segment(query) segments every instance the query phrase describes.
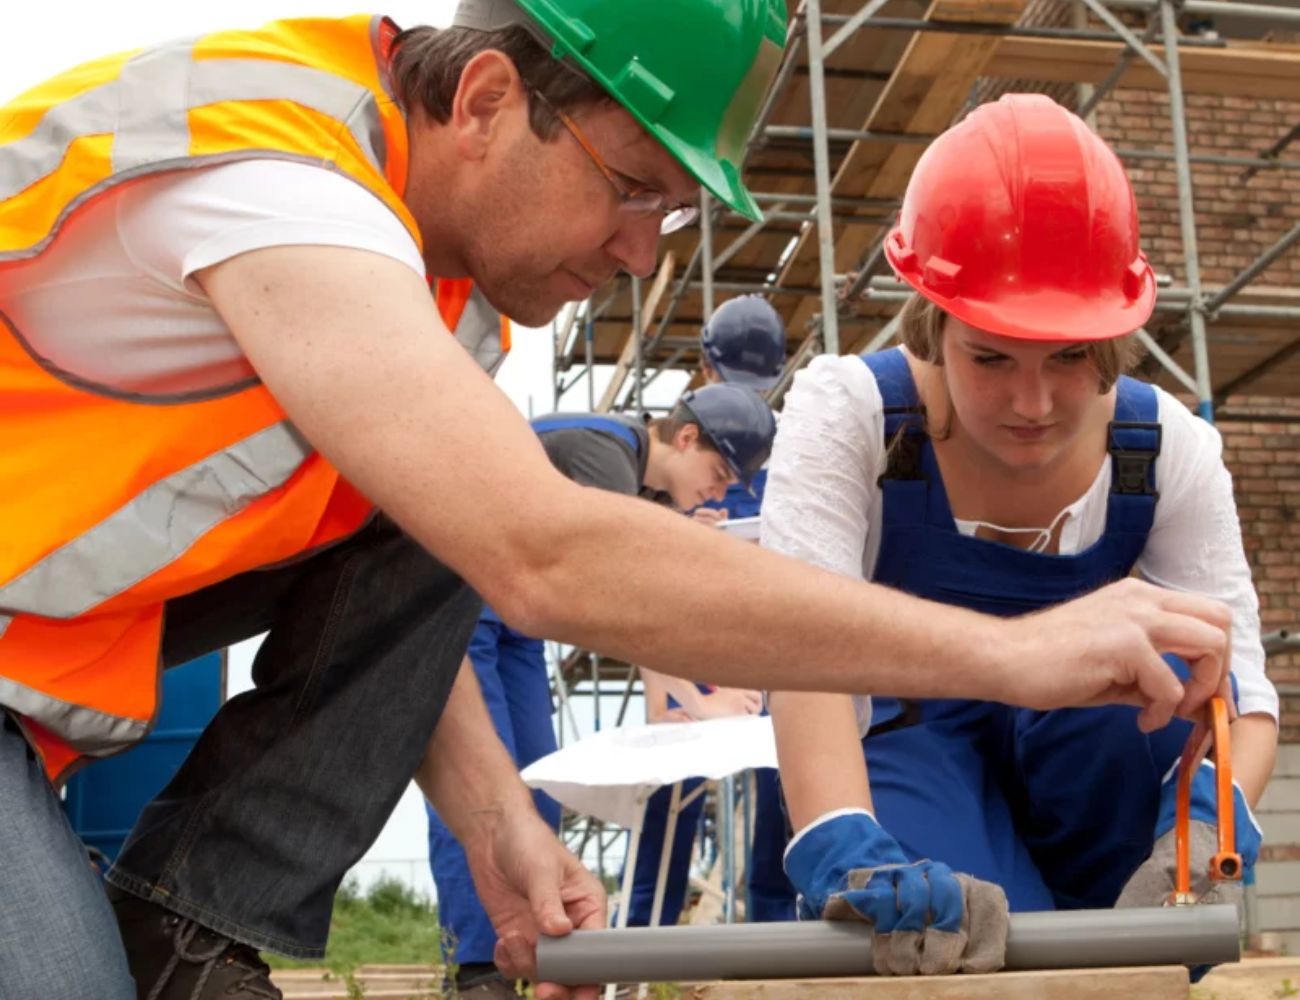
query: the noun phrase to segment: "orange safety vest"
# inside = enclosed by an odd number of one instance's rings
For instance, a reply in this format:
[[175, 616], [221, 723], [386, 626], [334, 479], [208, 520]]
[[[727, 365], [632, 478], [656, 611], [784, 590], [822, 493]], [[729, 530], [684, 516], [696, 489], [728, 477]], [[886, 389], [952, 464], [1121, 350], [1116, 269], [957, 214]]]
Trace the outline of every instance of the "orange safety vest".
[[[144, 737], [154, 722], [158, 698], [164, 602], [254, 568], [270, 566], [351, 534], [370, 516], [372, 505], [311, 447], [264, 386], [245, 382], [198, 398], [148, 400], [84, 386], [30, 354], [0, 305], [0, 706], [15, 712], [54, 782], [63, 781], [81, 758], [109, 755]], [[408, 164], [406, 122], [388, 89], [386, 67], [395, 25], [384, 18], [363, 17], [277, 21], [255, 31], [222, 32], [93, 61], [44, 83], [0, 109], [0, 267], [35, 257], [76, 220], [79, 207], [122, 182], [146, 175], [252, 158], [280, 158], [334, 169], [365, 186], [393, 210], [419, 245], [421, 235], [402, 200]], [[486, 342], [482, 295], [463, 280], [438, 283], [458, 339]]]

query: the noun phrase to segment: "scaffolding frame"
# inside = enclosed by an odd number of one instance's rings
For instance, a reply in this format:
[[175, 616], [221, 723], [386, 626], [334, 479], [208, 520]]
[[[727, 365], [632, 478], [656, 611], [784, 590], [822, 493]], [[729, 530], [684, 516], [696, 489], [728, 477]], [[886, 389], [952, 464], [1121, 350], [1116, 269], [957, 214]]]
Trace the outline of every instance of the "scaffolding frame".
[[[746, 223], [720, 254], [714, 252], [717, 232], [739, 218], [705, 196], [697, 239], [657, 319], [634, 353], [638, 370], [611, 404], [612, 409], [640, 408], [645, 386], [669, 370], [692, 370], [696, 364], [694, 339], [668, 333], [687, 294], [700, 291], [707, 317], [718, 293], [759, 293], [783, 302], [795, 297], [820, 303], [790, 357], [785, 385], [797, 367], [818, 353], [841, 353], [841, 327], [880, 324], [868, 347], [886, 347], [890, 317], [855, 317], [853, 308], [865, 290], [874, 304], [903, 299], [870, 281], [883, 263], [880, 238], [852, 273], [834, 272], [836, 232], [855, 225], [887, 229], [897, 198], [849, 198], [835, 195], [831, 153], [859, 143], [929, 144], [934, 134], [829, 127], [827, 117], [827, 59], [862, 30], [1117, 42], [1123, 45], [1109, 74], [1079, 101], [1076, 110], [1086, 116], [1120, 84], [1126, 71], [1138, 60], [1161, 76], [1168, 96], [1172, 149], [1115, 148], [1124, 161], [1172, 161], [1175, 167], [1177, 211], [1186, 283], [1161, 290], [1162, 332], [1139, 334], [1148, 351], [1145, 374], [1164, 369], [1183, 387], [1193, 383], [1198, 414], [1213, 421], [1215, 405], [1300, 352], [1300, 305], [1241, 305], [1231, 301], [1300, 240], [1299, 224], [1221, 287], [1206, 287], [1202, 281], [1191, 165], [1242, 166], [1242, 183], [1263, 171], [1300, 170], [1300, 161], [1282, 155], [1300, 133], [1300, 123], [1256, 156], [1192, 154], [1187, 132], [1181, 57], [1184, 50], [1224, 48], [1223, 40], [1181, 34], [1176, 22], [1180, 12], [1251, 19], [1276, 27], [1300, 26], [1300, 9], [1264, 3], [1232, 3], [1209, 0], [1073, 0], [1078, 9], [1101, 20], [1101, 27], [1059, 27], [884, 16], [888, 0], [869, 0], [853, 13], [827, 12], [825, 0], [802, 0], [789, 24], [785, 56], [745, 149], [746, 167], [756, 152], [778, 143], [786, 147], [811, 147], [813, 192], [756, 191], [765, 213], [764, 223]], [[1221, 317], [1265, 319], [1298, 325], [1294, 341], [1218, 390], [1212, 385], [1207, 323]], [[757, 236], [777, 232], [816, 241], [819, 274], [815, 285], [784, 282], [779, 261], [772, 272], [729, 281], [717, 273]], [[593, 386], [600, 361], [593, 355], [593, 322], [608, 312], [621, 293], [582, 308], [585, 357], [578, 373], [565, 377], [575, 362], [574, 319], [556, 328], [556, 399], [584, 378]], [[809, 125], [772, 125], [771, 117], [798, 74], [805, 54], [810, 108]], [[1192, 360], [1189, 372], [1173, 359], [1179, 345], [1190, 336]], [[1131, 29], [1118, 15], [1121, 11], [1146, 14], [1146, 28]], [[639, 311], [641, 297], [633, 289], [633, 312]], [[788, 172], [787, 176], [808, 176], [806, 169]], [[633, 337], [643, 324], [634, 322]]]

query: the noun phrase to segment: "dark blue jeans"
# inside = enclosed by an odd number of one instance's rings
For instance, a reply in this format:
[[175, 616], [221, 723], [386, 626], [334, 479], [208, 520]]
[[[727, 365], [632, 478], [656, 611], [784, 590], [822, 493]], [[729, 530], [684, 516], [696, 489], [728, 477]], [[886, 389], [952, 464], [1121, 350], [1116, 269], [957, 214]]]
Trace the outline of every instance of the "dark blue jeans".
[[254, 689], [230, 700], [218, 712], [170, 784], [144, 810], [108, 878], [112, 883], [244, 943], [296, 957], [313, 958], [323, 955], [336, 889], [345, 874], [376, 839], [423, 757], [465, 652], [481, 603], [475, 593], [385, 517], [379, 516], [349, 539], [299, 562], [237, 577], [168, 603], [163, 659], [168, 667], [269, 630], [253, 666]]

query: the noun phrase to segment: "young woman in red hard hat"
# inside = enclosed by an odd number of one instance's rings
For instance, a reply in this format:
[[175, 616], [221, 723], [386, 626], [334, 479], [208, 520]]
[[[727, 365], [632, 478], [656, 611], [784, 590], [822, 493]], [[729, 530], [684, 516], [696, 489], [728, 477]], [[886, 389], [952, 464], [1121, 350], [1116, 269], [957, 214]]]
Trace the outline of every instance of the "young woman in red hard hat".
[[[1154, 274], [1139, 247], [1135, 200], [1119, 160], [1080, 119], [1041, 95], [1012, 95], [981, 107], [934, 142], [916, 168], [885, 251], [897, 274], [917, 291], [903, 308], [899, 348], [864, 357], [821, 357], [799, 376], [787, 399], [771, 463], [763, 514], [762, 544], [851, 576], [862, 576], [932, 599], [1007, 616], [1032, 612], [1134, 574], [1179, 593], [1212, 595], [1232, 608], [1233, 670], [1239, 716], [1232, 725], [1237, 845], [1250, 874], [1261, 840], [1248, 808], [1264, 790], [1276, 749], [1277, 694], [1265, 676], [1258, 614], [1219, 434], [1166, 392], [1124, 376], [1132, 333], [1150, 317], [1156, 297]], [[1162, 904], [1172, 886], [1174, 772], [1189, 723], [1143, 733], [1136, 711], [1121, 707], [1039, 712], [979, 701], [901, 701], [799, 693], [772, 695], [785, 798], [795, 832], [785, 860], [804, 915], [858, 918], [874, 923], [877, 970], [898, 973], [988, 970], [1003, 964], [1007, 911]], [[1204, 872], [1214, 845], [1213, 771], [1206, 765], [1194, 780], [1193, 872]]]

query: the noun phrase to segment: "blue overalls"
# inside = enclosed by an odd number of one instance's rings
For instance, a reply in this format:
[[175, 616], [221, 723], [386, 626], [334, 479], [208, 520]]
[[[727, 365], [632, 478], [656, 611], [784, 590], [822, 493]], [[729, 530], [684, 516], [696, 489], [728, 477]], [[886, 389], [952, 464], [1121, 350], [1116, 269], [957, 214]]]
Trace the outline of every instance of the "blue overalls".
[[[1148, 737], [1136, 729], [1136, 708], [1114, 707], [1038, 712], [985, 702], [954, 700], [899, 701], [880, 697], [874, 703], [872, 728], [863, 742], [877, 818], [911, 857], [934, 859], [1004, 887], [1013, 911], [1111, 907], [1129, 876], [1150, 853], [1160, 780], [1178, 756], [1191, 726], [1181, 720]], [[917, 596], [999, 615], [1017, 615], [1064, 602], [1128, 575], [1147, 542], [1157, 499], [1155, 472], [1161, 437], [1153, 387], [1129, 378], [1120, 378], [1109, 443], [1113, 475], [1104, 535], [1078, 555], [1042, 554], [963, 535], [956, 528], [930, 440], [923, 432], [919, 398], [903, 353], [896, 349], [862, 357], [875, 376], [884, 402], [886, 446], [892, 444], [889, 466], [881, 479], [883, 500], [881, 545], [873, 579]]]
[[[496, 732], [520, 769], [558, 749], [551, 719], [553, 709], [542, 640], [523, 635], [504, 623], [490, 607], [484, 607], [467, 649]], [[448, 959], [458, 964], [491, 962], [497, 937], [474, 889], [463, 849], [432, 807], [426, 803], [429, 820], [429, 858], [438, 898], [438, 912]], [[593, 429], [614, 435], [640, 453], [640, 444], [635, 433], [617, 420], [583, 415], [571, 417], [547, 417], [532, 424], [538, 435], [566, 429]], [[561, 805], [541, 791], [533, 791], [534, 802], [546, 823], [558, 831], [561, 819]]]
[[[759, 768], [754, 771], [755, 782], [754, 823], [749, 855], [746, 865], [747, 899], [746, 922], [782, 922], [796, 920], [796, 894], [784, 872], [783, 855], [789, 838], [788, 823], [782, 802], [778, 771], [774, 768]], [[722, 503], [709, 502], [706, 506], [726, 508], [730, 518], [752, 517], [760, 513], [768, 471], [764, 467], [753, 479], [750, 491], [738, 483], [730, 485]]]

